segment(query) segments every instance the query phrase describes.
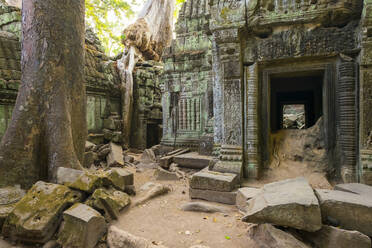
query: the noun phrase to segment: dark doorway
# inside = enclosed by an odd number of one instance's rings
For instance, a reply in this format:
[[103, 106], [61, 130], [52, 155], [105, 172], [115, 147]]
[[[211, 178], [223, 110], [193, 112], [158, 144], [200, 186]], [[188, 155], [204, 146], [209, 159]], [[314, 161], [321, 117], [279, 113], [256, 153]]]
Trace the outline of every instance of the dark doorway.
[[305, 117], [304, 126], [300, 129], [308, 128], [314, 125], [318, 119], [322, 116], [323, 112], [322, 94], [323, 76], [321, 75], [316, 75], [314, 76], [272, 76], [270, 82], [270, 124], [272, 132], [285, 128], [283, 125], [283, 112], [284, 106], [293, 105], [300, 105], [304, 106]]
[[157, 145], [160, 143], [161, 134], [160, 133], [160, 128], [158, 124], [154, 123], [149, 123], [148, 125], [147, 123], [146, 138], [146, 144], [147, 148], [151, 148], [152, 146]]

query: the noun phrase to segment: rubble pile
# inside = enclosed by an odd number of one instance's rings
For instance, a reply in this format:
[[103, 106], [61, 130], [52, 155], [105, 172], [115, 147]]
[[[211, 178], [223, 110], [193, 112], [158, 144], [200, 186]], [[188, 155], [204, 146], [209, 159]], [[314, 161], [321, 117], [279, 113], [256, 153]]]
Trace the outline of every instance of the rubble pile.
[[240, 210], [245, 213], [243, 221], [256, 224], [249, 231], [249, 237], [256, 241], [258, 247], [318, 247], [322, 248], [335, 247], [371, 247], [372, 225], [372, 187], [361, 184], [347, 184], [337, 185], [334, 190], [312, 189], [305, 178], [297, 178], [266, 184], [261, 189], [247, 188], [239, 189], [237, 205]]
[[[118, 218], [120, 212], [131, 203], [130, 194], [134, 194], [134, 174], [129, 170], [121, 167], [113, 167], [105, 169], [93, 169], [81, 171], [67, 168], [58, 168], [56, 183], [49, 183], [41, 181], [37, 182], [26, 194], [20, 188], [5, 188], [0, 190], [0, 229], [3, 236], [12, 241], [19, 241], [37, 245], [44, 244], [50, 241], [56, 242], [63, 247], [82, 247], [93, 248], [107, 232], [109, 222]], [[111, 143], [108, 154], [116, 152]], [[112, 161], [121, 162], [123, 161], [113, 155]], [[115, 166], [121, 163], [114, 163]]]

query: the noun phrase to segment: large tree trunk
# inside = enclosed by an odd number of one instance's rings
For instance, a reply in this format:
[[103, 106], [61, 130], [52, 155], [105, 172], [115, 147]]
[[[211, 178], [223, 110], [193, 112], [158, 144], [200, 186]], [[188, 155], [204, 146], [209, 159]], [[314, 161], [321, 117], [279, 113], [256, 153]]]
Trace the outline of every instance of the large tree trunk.
[[83, 156], [85, 140], [87, 132], [86, 127], [85, 86], [83, 77], [84, 65], [84, 36], [85, 32], [84, 13], [84, 0], [23, 0], [22, 21], [23, 36], [22, 45], [22, 84], [19, 91], [11, 122], [0, 144], [0, 186], [18, 184], [24, 187], [29, 187], [36, 181], [40, 179], [53, 179], [57, 167], [66, 167], [80, 169]]
[[122, 99], [123, 137], [123, 145], [128, 149], [130, 144], [130, 139], [133, 104], [133, 71], [136, 64], [139, 60], [151, 60], [160, 61], [164, 48], [170, 45], [172, 39], [173, 19], [175, 0], [148, 0], [139, 15], [137, 21], [124, 30], [124, 40], [122, 41], [125, 46], [122, 58], [118, 62], [118, 70], [119, 68], [122, 84]]

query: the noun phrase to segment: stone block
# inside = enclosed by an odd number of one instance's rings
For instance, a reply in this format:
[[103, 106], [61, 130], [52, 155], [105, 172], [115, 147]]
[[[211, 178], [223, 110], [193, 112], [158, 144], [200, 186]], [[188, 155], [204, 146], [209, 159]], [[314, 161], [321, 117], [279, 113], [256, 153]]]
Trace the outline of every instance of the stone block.
[[84, 162], [83, 164], [84, 168], [90, 168], [92, 164], [93, 165], [95, 160], [98, 160], [98, 155], [95, 153], [91, 151], [87, 152], [85, 152], [84, 155]]
[[66, 186], [67, 184], [70, 188], [75, 189], [89, 193], [92, 193], [95, 189], [100, 188], [100, 187], [109, 185], [109, 184], [106, 177], [107, 177], [107, 173], [103, 171], [90, 172], [86, 171], [78, 178], [78, 179], [71, 183], [65, 183]]
[[3, 236], [8, 237], [13, 240], [18, 240], [29, 243], [44, 243], [51, 239], [60, 224], [62, 213], [69, 207], [82, 199], [81, 193], [72, 190], [65, 186], [56, 184], [46, 183], [39, 180], [16, 205], [12, 212], [8, 216], [4, 224], [2, 231]]
[[243, 175], [243, 164], [242, 162], [226, 161], [218, 161], [217, 163], [213, 165], [213, 171], [224, 173], [229, 173], [238, 174], [239, 182]]
[[56, 180], [58, 184], [69, 184], [75, 182], [78, 178], [84, 174], [84, 171], [80, 170], [73, 169], [69, 168], [60, 167], [57, 169], [57, 173]]
[[110, 182], [114, 187], [123, 191], [126, 189], [126, 186], [135, 184], [134, 183], [134, 177], [133, 173], [125, 169], [119, 168], [111, 168], [107, 173], [107, 177]]
[[101, 188], [94, 191], [90, 198], [86, 202], [86, 204], [92, 207], [105, 213], [105, 217], [109, 221], [118, 219], [120, 211], [130, 204], [130, 198], [127, 194], [117, 190]]
[[268, 223], [276, 225], [285, 226], [307, 231], [313, 232], [321, 229], [322, 223], [320, 207], [317, 199], [311, 187], [305, 178], [296, 178], [272, 183], [264, 185], [260, 193], [248, 201], [248, 206], [246, 214], [242, 220], [246, 222], [257, 223]]
[[197, 173], [196, 173], [191, 177], [190, 182], [190, 187], [194, 189], [198, 189], [211, 190], [216, 191], [229, 192], [236, 188], [236, 187], [238, 183], [238, 176], [235, 174], [228, 173], [224, 173], [209, 171], [201, 171]]
[[158, 180], [162, 180], [167, 181], [180, 180], [175, 172], [171, 172], [160, 167], [159, 167], [155, 170], [154, 175], [157, 181]]
[[246, 187], [238, 189], [237, 194], [236, 201], [236, 205], [238, 209], [244, 212], [246, 212], [246, 208], [248, 207], [247, 201], [251, 199], [257, 195], [261, 190], [256, 188]]
[[364, 196], [352, 193], [340, 191], [330, 190], [325, 190], [317, 189], [316, 192], [320, 205], [323, 221], [324, 222], [332, 222], [333, 225], [336, 225], [349, 230], [356, 230], [365, 234], [372, 237], [372, 200]]
[[357, 231], [350, 231], [330, 226], [324, 225], [319, 231], [311, 233], [309, 232], [301, 232], [302, 236], [307, 240], [311, 242], [314, 246], [319, 247], [324, 247], [350, 248], [354, 247], [355, 248], [371, 248], [371, 239], [367, 236]]
[[64, 247], [75, 248], [94, 248], [97, 243], [106, 232], [107, 228], [105, 220], [100, 213], [85, 204], [77, 203], [63, 213], [63, 217], [64, 221], [61, 227], [61, 229], [58, 235], [58, 243]]
[[342, 191], [356, 194], [364, 196], [372, 199], [372, 186], [364, 185], [366, 184], [353, 183], [349, 183], [347, 184], [340, 184], [336, 185], [334, 189], [340, 191]]
[[12, 212], [17, 202], [21, 200], [21, 198], [27, 193], [18, 186], [16, 187], [10, 187], [0, 188], [0, 230], [1, 230], [4, 223], [9, 214]]
[[276, 228], [270, 224], [260, 224], [251, 227], [248, 231], [249, 238], [255, 242], [256, 246], [252, 246], [255, 248], [257, 247], [264, 248], [292, 248], [310, 248], [305, 244], [297, 239], [292, 235], [282, 230]]
[[122, 147], [111, 142], [110, 142], [109, 146], [110, 150], [110, 152], [107, 156], [107, 164], [109, 167], [118, 166], [124, 166], [124, 160]]
[[231, 205], [235, 205], [236, 203], [236, 191], [228, 192], [215, 191], [211, 190], [206, 190], [189, 188], [189, 195], [191, 199], [199, 199], [208, 201], [213, 202], [221, 203]]
[[181, 167], [189, 168], [194, 169], [202, 169], [208, 166], [210, 162], [212, 159], [212, 157], [200, 155], [199, 154], [195, 152], [190, 152], [192, 153], [189, 153], [178, 155], [173, 158], [173, 162], [178, 164]]

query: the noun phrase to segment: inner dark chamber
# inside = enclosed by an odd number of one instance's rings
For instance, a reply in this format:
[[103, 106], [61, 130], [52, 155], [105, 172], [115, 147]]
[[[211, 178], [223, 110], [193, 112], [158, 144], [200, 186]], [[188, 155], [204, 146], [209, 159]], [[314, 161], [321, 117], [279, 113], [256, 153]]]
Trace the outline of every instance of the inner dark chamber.
[[297, 76], [285, 75], [283, 76], [272, 76], [270, 79], [270, 121], [271, 131], [274, 132], [283, 129], [283, 106], [288, 105], [304, 105], [305, 113], [305, 128], [308, 128], [314, 125], [318, 119], [322, 116], [322, 103], [323, 105], [322, 97], [323, 75]]

